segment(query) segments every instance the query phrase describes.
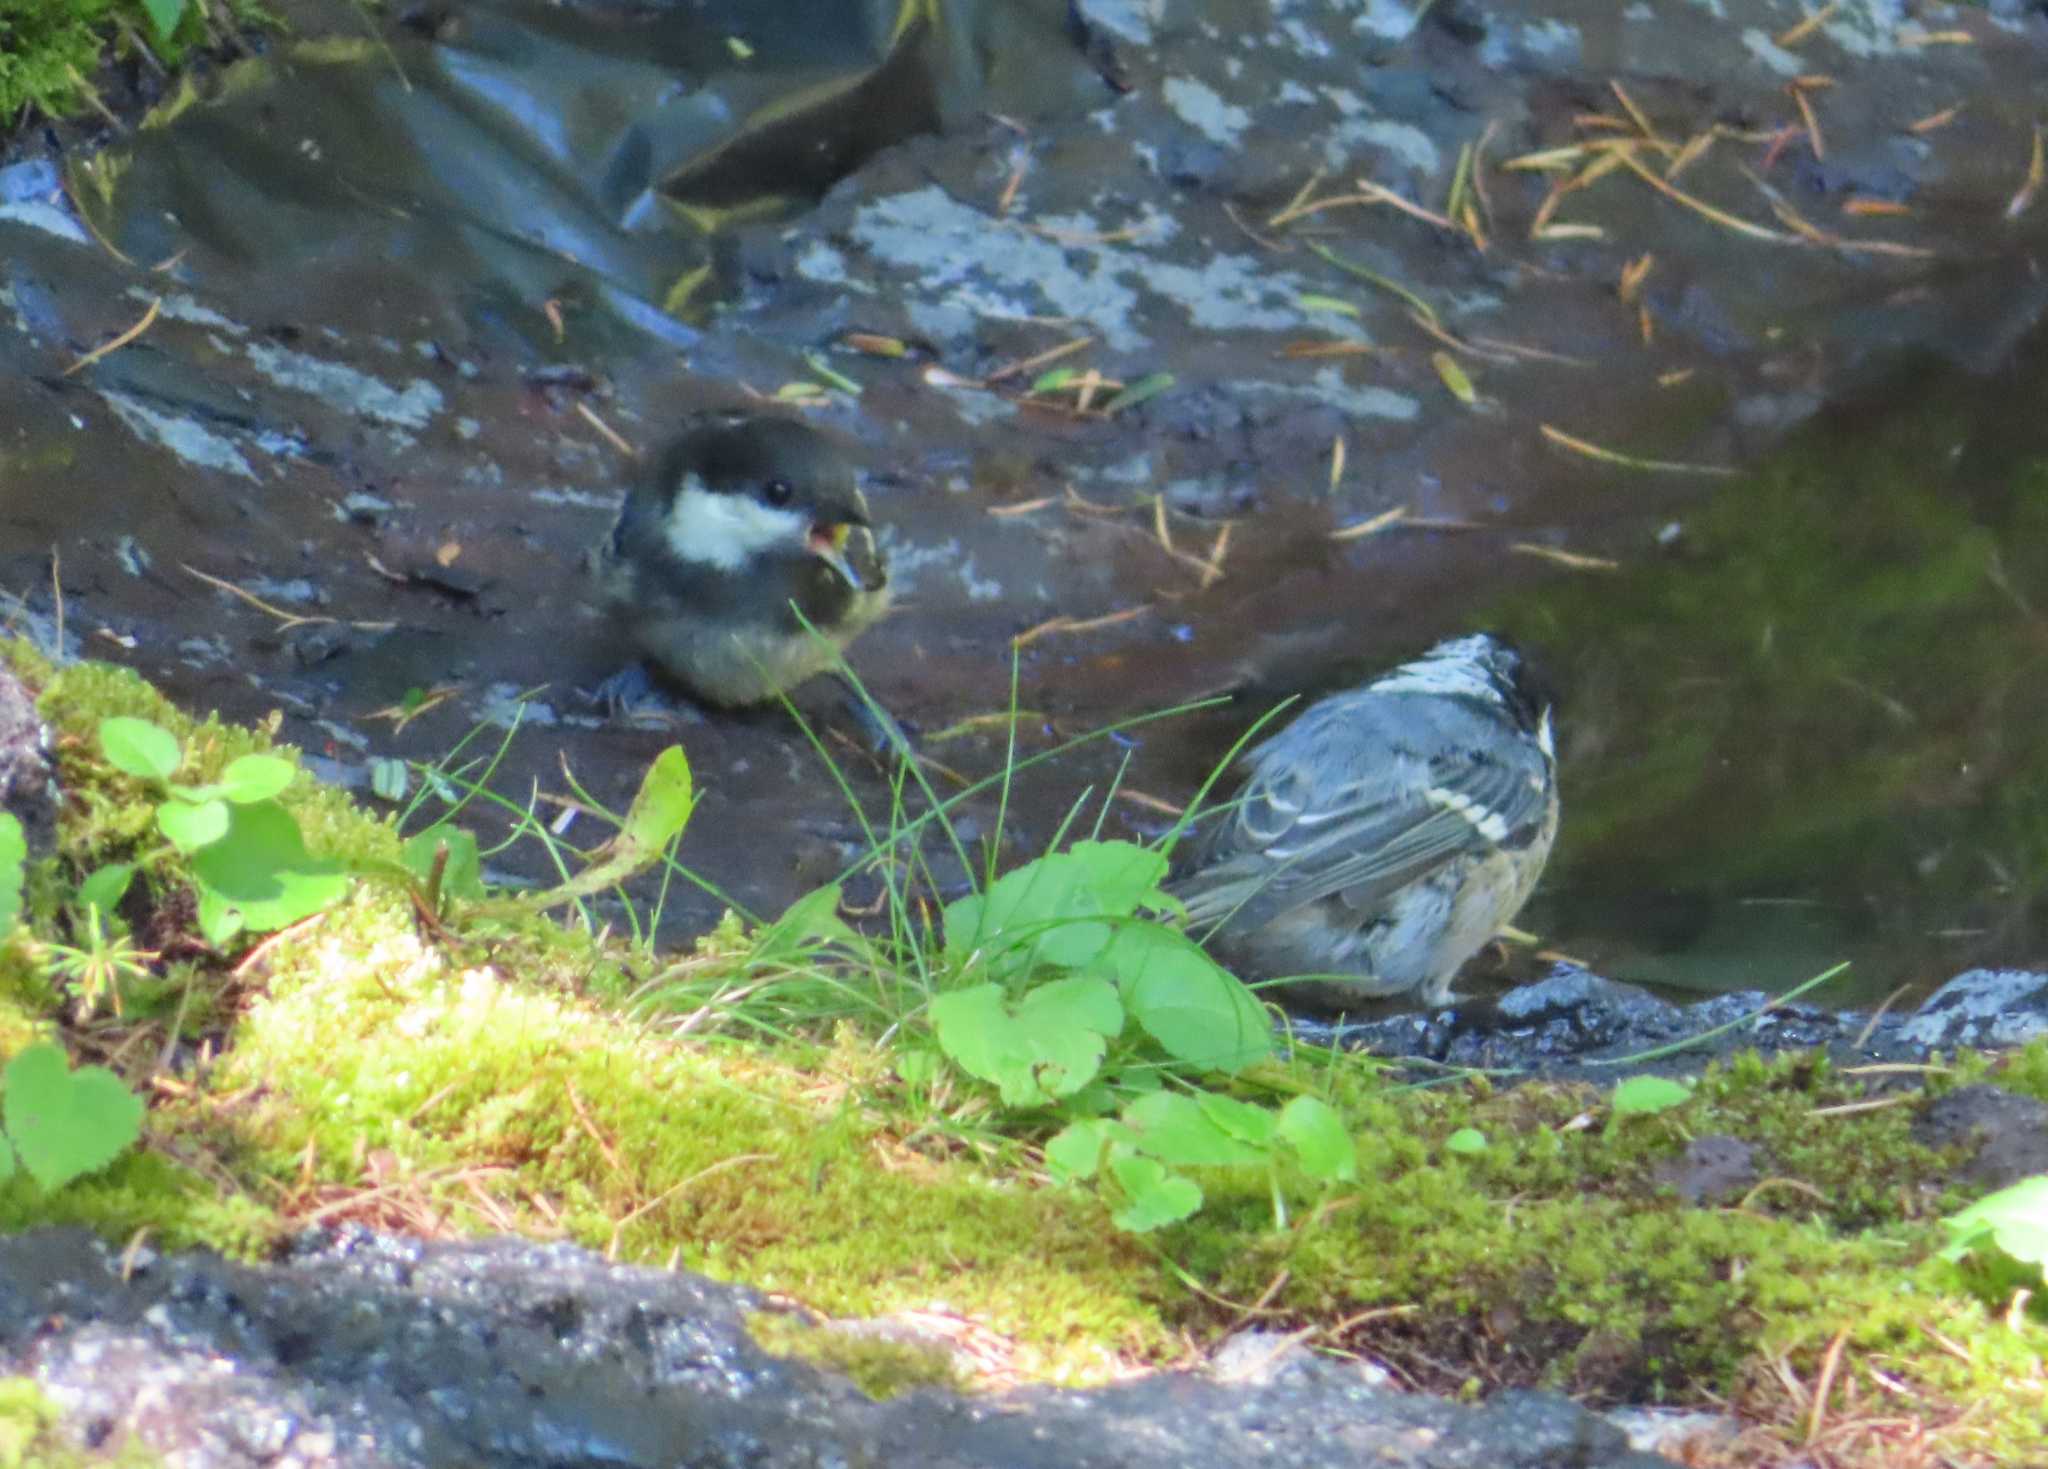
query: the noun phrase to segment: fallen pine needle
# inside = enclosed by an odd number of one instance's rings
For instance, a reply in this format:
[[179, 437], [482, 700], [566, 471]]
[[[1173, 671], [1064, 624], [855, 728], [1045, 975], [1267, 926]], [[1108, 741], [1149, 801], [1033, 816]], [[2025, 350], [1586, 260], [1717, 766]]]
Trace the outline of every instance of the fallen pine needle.
[[1660, 472], [1729, 476], [1736, 474], [1736, 470], [1728, 467], [1638, 458], [1607, 449], [1566, 433], [1548, 424], [1543, 424], [1538, 427], [1544, 438], [1564, 449], [1596, 461], [1624, 467]]
[[1093, 336], [1083, 336], [999, 368], [980, 381], [984, 384], [992, 385], [1011, 377], [1035, 369], [1086, 347], [1094, 341]]
[[579, 401], [576, 405], [577, 413], [617, 450], [628, 458], [639, 458], [639, 452], [631, 443], [613, 429], [586, 403]]
[[1116, 794], [1118, 798], [1165, 816], [1177, 818], [1185, 814], [1185, 808], [1163, 799], [1124, 786], [1117, 789]]
[[137, 322], [107, 342], [83, 355], [63, 370], [62, 376], [68, 377], [135, 340], [152, 326], [160, 314], [163, 299], [159, 296], [152, 299], [148, 308]]
[[1348, 541], [1362, 539], [1378, 533], [1405, 520], [1409, 513], [1407, 506], [1397, 506], [1374, 516], [1365, 521], [1330, 532], [1329, 539], [1336, 541]]
[[1963, 109], [1961, 103], [1914, 121], [1907, 126], [1907, 131], [1920, 136], [1951, 124]]
[[1840, 0], [1829, 0], [1828, 4], [1776, 36], [1776, 45], [1788, 49], [1794, 49], [1811, 37], [1827, 20], [1831, 18], [1839, 7]]
[[2037, 123], [2033, 130], [2031, 160], [2025, 180], [2005, 209], [2004, 216], [2007, 220], [2017, 219], [2032, 206], [2043, 185], [2044, 173], [2048, 173], [2048, 160], [2044, 160], [2044, 135], [2042, 125]]
[[1795, 237], [1739, 218], [1713, 206], [1657, 176], [1630, 153], [1621, 153], [1622, 164], [1666, 197], [1733, 231], [1772, 243], [1792, 243]]
[[1529, 542], [1517, 542], [1510, 545], [1510, 551], [1546, 560], [1573, 570], [1598, 571], [1611, 571], [1620, 569], [1620, 563], [1608, 558], [1574, 553]]
[[1020, 649], [1045, 636], [1060, 633], [1071, 633], [1091, 631], [1133, 620], [1151, 611], [1150, 603], [1089, 619], [1078, 619], [1062, 615], [1052, 618], [1017, 635], [1012, 640], [1012, 647]]
[[923, 736], [924, 742], [929, 744], [946, 743], [991, 728], [1007, 728], [1013, 718], [1020, 725], [1036, 725], [1044, 722], [1047, 716], [1037, 711], [1017, 709], [967, 716], [940, 730]]
[[1662, 148], [1668, 147], [1644, 114], [1617, 79], [1610, 79], [1610, 89], [1621, 104], [1644, 139], [1653, 145]]
[[1022, 515], [1060, 503], [1060, 498], [1055, 496], [1045, 496], [1014, 504], [988, 507], [986, 513], [992, 516], [1004, 517]]
[[1328, 485], [1329, 493], [1335, 494], [1341, 482], [1346, 464], [1347, 454], [1347, 446], [1344, 438], [1341, 434], [1333, 437]]
[[[181, 568], [196, 578], [229, 594], [278, 621], [281, 632], [302, 626], [334, 624], [341, 620], [326, 615], [306, 616], [285, 611], [232, 583], [181, 562]], [[387, 621], [351, 621], [342, 625], [364, 631], [388, 631], [398, 624]]]

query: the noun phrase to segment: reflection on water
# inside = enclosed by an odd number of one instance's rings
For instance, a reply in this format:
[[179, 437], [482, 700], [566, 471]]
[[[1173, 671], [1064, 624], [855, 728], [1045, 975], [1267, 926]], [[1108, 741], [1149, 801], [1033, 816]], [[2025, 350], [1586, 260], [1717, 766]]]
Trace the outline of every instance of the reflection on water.
[[1701, 501], [1660, 555], [1613, 576], [1564, 579], [1497, 609], [1493, 621], [1545, 655], [1565, 696], [1566, 822], [1558, 853], [1524, 924], [1616, 978], [1715, 991], [1754, 985], [1777, 990], [1843, 958], [1856, 963], [1848, 983], [1825, 998], [1863, 1003], [1908, 982], [1922, 991], [1970, 964], [2043, 964], [2048, 845], [2048, 363], [2048, 333], [2037, 331], [2001, 376], [1982, 380], [1927, 362], [1868, 402], [1829, 412], [1797, 435], [1759, 474]]

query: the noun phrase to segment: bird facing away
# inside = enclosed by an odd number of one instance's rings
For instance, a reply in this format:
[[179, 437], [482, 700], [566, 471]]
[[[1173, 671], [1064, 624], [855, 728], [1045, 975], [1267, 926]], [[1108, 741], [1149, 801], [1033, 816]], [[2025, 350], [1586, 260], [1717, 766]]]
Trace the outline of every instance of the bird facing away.
[[628, 495], [611, 533], [594, 555], [600, 597], [636, 648], [664, 675], [701, 702], [728, 708], [763, 703], [833, 665], [836, 654], [882, 615], [889, 603], [888, 573], [851, 466], [829, 439], [803, 423], [770, 415], [722, 418], [688, 430], [655, 460], [652, 472]]
[[1307, 976], [1285, 986], [1291, 997], [1330, 1010], [1412, 993], [1429, 1008], [1451, 1003], [1454, 975], [1517, 914], [1537, 883], [1558, 830], [1559, 812], [1551, 707], [1535, 689], [1520, 653], [1498, 637], [1475, 635], [1448, 641], [1360, 687], [1325, 698], [1240, 758], [1247, 775], [1241, 794], [1205, 831], [1194, 867], [1173, 889], [1187, 903], [1192, 933], [1209, 932], [1223, 957], [1271, 976]]

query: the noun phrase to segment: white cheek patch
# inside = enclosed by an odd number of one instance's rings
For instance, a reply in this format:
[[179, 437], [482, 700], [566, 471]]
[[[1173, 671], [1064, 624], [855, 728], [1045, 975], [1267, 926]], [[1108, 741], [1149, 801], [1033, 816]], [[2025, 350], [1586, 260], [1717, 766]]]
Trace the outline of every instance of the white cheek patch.
[[670, 511], [664, 535], [670, 549], [683, 560], [730, 572], [741, 570], [758, 554], [777, 545], [802, 549], [806, 545], [810, 527], [808, 520], [798, 512], [766, 506], [746, 495], [718, 494], [706, 489], [701, 480], [693, 475], [686, 477]]
[[1496, 845], [1505, 841], [1508, 835], [1507, 823], [1499, 813], [1485, 808], [1461, 792], [1441, 787], [1432, 787], [1424, 794], [1432, 806], [1452, 812], [1467, 821], [1482, 838]]

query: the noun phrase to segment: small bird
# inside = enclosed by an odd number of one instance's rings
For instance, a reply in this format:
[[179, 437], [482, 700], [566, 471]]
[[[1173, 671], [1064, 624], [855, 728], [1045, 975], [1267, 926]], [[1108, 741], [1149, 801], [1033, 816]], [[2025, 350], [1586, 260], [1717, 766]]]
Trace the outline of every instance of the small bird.
[[851, 466], [830, 440], [805, 424], [778, 416], [721, 417], [688, 430], [656, 459], [652, 474], [628, 495], [612, 531], [593, 556], [600, 597], [638, 650], [663, 674], [700, 702], [728, 708], [764, 703], [834, 664], [836, 654], [881, 616], [890, 602], [888, 572]]
[[1515, 916], [1535, 887], [1556, 836], [1560, 812], [1551, 708], [1518, 652], [1502, 639], [1482, 634], [1447, 641], [1360, 687], [1325, 698], [1241, 757], [1245, 786], [1205, 834], [1195, 865], [1172, 889], [1187, 904], [1191, 931], [1210, 934], [1222, 956], [1272, 976], [1304, 976], [1285, 986], [1291, 996], [1332, 1011], [1412, 993], [1432, 1009], [1453, 1002], [1451, 984], [1460, 967]]

